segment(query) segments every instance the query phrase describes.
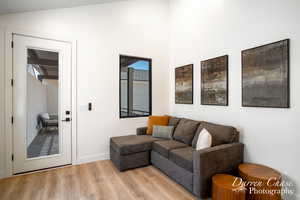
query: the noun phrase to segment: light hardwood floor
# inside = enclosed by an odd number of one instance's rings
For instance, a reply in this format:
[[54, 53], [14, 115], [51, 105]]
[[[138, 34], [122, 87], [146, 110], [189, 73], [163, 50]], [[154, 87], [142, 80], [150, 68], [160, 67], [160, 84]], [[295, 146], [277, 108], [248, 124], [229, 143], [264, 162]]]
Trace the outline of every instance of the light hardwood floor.
[[136, 169], [120, 173], [111, 162], [108, 160], [74, 166], [70, 166], [57, 169], [18, 176], [0, 180], [0, 200], [43, 200], [47, 199], [64, 200], [99, 200], [97, 199], [106, 200], [173, 200], [191, 200], [196, 199], [193, 195], [165, 175], [153, 166], [149, 166], [144, 168]]

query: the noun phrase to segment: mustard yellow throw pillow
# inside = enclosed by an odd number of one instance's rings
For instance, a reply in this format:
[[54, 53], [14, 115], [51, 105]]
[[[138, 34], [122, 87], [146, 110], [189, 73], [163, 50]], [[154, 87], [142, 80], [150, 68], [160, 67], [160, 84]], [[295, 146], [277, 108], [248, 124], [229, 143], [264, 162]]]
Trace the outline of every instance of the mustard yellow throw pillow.
[[156, 125], [163, 126], [167, 126], [169, 121], [169, 116], [149, 116], [148, 120], [147, 135], [152, 135], [153, 130], [153, 126]]

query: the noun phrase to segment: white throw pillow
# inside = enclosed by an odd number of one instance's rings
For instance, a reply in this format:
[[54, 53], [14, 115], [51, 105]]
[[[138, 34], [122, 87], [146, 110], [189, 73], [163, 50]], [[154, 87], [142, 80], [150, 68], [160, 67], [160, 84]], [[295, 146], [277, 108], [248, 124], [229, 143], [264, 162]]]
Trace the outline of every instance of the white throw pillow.
[[206, 130], [208, 129], [203, 128], [199, 135], [197, 142], [196, 149], [197, 150], [198, 150], [211, 147], [212, 143], [212, 138], [211, 134]]

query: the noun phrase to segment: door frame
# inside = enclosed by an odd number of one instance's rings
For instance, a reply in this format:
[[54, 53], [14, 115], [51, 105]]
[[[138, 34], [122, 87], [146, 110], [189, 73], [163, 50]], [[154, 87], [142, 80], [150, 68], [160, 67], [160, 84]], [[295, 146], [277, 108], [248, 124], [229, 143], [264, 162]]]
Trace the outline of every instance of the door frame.
[[11, 84], [11, 80], [13, 76], [13, 53], [11, 43], [12, 45], [13, 34], [23, 35], [24, 36], [42, 39], [52, 40], [56, 41], [65, 42], [71, 44], [71, 78], [72, 82], [71, 97], [71, 103], [72, 109], [71, 111], [72, 115], [71, 138], [71, 153], [72, 165], [77, 164], [77, 40], [70, 38], [66, 38], [58, 36], [48, 35], [30, 31], [18, 30], [10, 30], [6, 29], [5, 34], [5, 46], [4, 50], [5, 64], [5, 124], [5, 132], [4, 136], [5, 146], [5, 164], [6, 168], [4, 171], [4, 176], [7, 177], [13, 176], [13, 163], [12, 159], [13, 151], [13, 125], [11, 120], [13, 113], [13, 106], [12, 104], [13, 100], [12, 96], [13, 92], [13, 88]]

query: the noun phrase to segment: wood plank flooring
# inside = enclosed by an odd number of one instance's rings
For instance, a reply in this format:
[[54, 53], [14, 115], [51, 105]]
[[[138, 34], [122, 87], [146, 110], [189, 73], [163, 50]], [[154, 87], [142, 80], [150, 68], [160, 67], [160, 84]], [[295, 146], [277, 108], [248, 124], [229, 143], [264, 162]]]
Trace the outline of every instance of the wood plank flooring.
[[29, 174], [14, 177], [0, 180], [0, 199], [5, 200], [78, 200], [76, 199], [85, 200], [152, 200], [192, 200], [196, 199], [193, 195], [161, 172], [153, 166], [126, 171], [120, 173], [110, 161], [106, 160], [85, 164], [67, 167]]

